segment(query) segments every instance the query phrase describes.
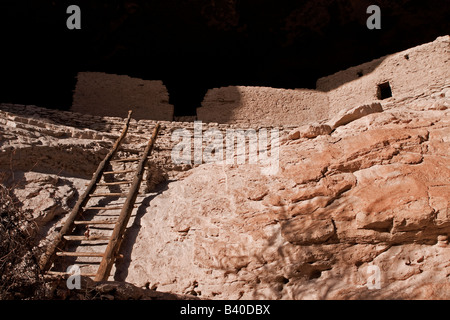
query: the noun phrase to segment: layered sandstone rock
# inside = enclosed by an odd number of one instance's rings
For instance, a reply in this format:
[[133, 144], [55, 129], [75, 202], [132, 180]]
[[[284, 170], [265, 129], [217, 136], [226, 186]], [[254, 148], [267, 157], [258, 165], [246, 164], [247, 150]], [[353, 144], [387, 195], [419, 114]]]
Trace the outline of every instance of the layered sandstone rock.
[[[127, 281], [140, 285], [148, 282], [159, 290], [180, 293], [194, 293], [201, 297], [219, 299], [254, 298], [285, 299], [448, 299], [450, 290], [450, 248], [448, 244], [450, 229], [449, 201], [450, 197], [450, 113], [446, 96], [449, 88], [444, 88], [431, 99], [418, 100], [388, 111], [372, 113], [336, 128], [331, 134], [319, 135], [313, 139], [305, 137], [285, 141], [280, 150], [280, 171], [272, 176], [264, 175], [258, 165], [239, 165], [209, 164], [193, 169], [185, 180], [171, 183], [152, 201], [136, 227], [130, 231], [137, 239], [124, 250], [132, 250], [127, 269], [121, 273]], [[443, 108], [432, 107], [437, 103]]]
[[[282, 134], [278, 172], [270, 174], [257, 164], [203, 164], [158, 186], [157, 190], [144, 196], [130, 222], [122, 250], [123, 258], [117, 262], [111, 278], [160, 291], [214, 299], [392, 299], [449, 299], [450, 251], [448, 241], [450, 233], [449, 190], [450, 110], [449, 85], [434, 90], [430, 95], [350, 108], [323, 123], [311, 123], [296, 134]], [[81, 119], [78, 114], [64, 113], [51, 117], [50, 112], [33, 107], [4, 106], [1, 116], [0, 173], [13, 180], [14, 195], [25, 209], [32, 209], [44, 236], [62, 225], [63, 218], [119, 132], [124, 119], [86, 117]], [[136, 147], [145, 142], [153, 122], [135, 121], [128, 144]], [[176, 126], [192, 130], [192, 124], [167, 123], [160, 142], [166, 144]], [[31, 115], [49, 112], [48, 118]], [[227, 130], [223, 126], [216, 124], [217, 129]], [[96, 129], [107, 128], [108, 133]]]

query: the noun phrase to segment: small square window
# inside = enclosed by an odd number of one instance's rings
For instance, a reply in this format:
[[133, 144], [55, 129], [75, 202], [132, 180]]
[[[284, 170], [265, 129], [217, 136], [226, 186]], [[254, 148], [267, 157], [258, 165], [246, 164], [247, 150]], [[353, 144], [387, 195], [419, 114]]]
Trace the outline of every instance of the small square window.
[[392, 97], [392, 92], [391, 87], [389, 82], [386, 82], [378, 85], [377, 93], [377, 97], [379, 100], [383, 100]]

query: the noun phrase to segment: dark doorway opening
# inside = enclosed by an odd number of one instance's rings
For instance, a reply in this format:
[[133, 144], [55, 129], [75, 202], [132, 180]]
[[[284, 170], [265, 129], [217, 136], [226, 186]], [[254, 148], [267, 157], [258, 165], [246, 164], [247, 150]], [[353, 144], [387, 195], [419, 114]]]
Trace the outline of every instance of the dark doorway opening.
[[175, 109], [174, 114], [175, 117], [184, 116], [196, 116], [196, 109], [200, 107], [204, 97], [208, 89], [204, 84], [200, 83], [194, 79], [175, 79], [164, 79], [163, 82], [167, 89], [169, 94], [169, 103], [173, 105]]
[[392, 92], [391, 87], [389, 82], [386, 82], [378, 85], [377, 98], [380, 100], [388, 99], [388, 98], [392, 97]]

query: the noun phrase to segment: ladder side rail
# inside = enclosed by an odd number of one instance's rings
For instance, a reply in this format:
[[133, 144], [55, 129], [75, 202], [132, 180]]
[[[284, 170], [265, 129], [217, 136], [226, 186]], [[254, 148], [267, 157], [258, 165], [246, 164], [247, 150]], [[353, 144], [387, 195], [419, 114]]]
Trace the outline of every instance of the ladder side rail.
[[108, 278], [121, 244], [125, 230], [131, 215], [140, 187], [148, 158], [152, 151], [158, 134], [160, 129], [160, 124], [158, 123], [155, 128], [138, 165], [135, 176], [127, 197], [121, 210], [120, 215], [112, 233], [111, 238], [106, 249], [102, 260], [98, 269], [97, 274], [94, 280], [97, 281], [107, 281]]
[[129, 125], [131, 119], [132, 111], [130, 110], [121, 134], [114, 144], [110, 151], [99, 165], [84, 193], [78, 200], [60, 231], [48, 246], [45, 252], [41, 257], [39, 263], [40, 269], [44, 272], [50, 269], [52, 261], [55, 255], [57, 248], [62, 246], [64, 241], [63, 237], [71, 232], [74, 227], [74, 222], [78, 217], [84, 206], [85, 207], [89, 199], [89, 195], [95, 191], [97, 184], [101, 179], [103, 173], [107, 166], [118, 150], [128, 131]]

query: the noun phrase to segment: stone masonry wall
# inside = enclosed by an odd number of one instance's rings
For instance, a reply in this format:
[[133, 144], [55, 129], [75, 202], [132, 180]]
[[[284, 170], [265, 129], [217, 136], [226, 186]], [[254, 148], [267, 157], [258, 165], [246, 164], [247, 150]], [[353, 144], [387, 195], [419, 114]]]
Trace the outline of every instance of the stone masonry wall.
[[330, 103], [329, 109], [330, 115], [343, 109], [379, 99], [378, 94], [378, 84], [389, 82], [392, 92], [393, 99], [401, 99], [407, 97], [415, 97], [428, 92], [433, 88], [443, 87], [446, 80], [450, 78], [450, 36], [438, 37], [434, 42], [422, 45], [394, 54], [390, 55], [341, 71], [329, 76], [317, 80], [317, 90], [327, 92]]
[[[210, 89], [205, 96], [201, 107], [197, 109], [197, 119], [206, 122], [226, 124], [237, 124], [244, 127], [255, 125], [270, 126], [299, 126], [315, 122], [322, 122], [328, 120], [338, 112], [385, 98], [380, 96], [379, 85], [388, 83], [393, 97], [385, 99], [387, 103], [408, 97], [416, 97], [422, 94], [429, 93], [430, 89], [442, 87], [450, 76], [449, 60], [450, 56], [450, 36], [439, 37], [432, 42], [362, 64], [317, 80], [316, 90], [302, 89], [279, 89], [266, 87], [232, 86]], [[94, 115], [120, 117], [130, 108], [134, 110], [134, 118], [170, 121], [174, 119], [174, 107], [168, 103], [168, 92], [161, 81], [147, 81], [122, 75], [113, 75], [95, 72], [80, 72], [75, 90], [72, 111]]]
[[380, 100], [378, 85], [389, 82], [393, 97], [383, 101], [387, 104], [407, 98], [414, 98], [424, 94], [428, 94], [433, 89], [443, 87], [450, 76], [450, 36], [439, 37], [432, 42], [362, 64], [317, 80], [316, 90], [299, 89], [295, 90], [278, 89], [261, 87], [251, 87], [233, 86], [211, 89], [207, 93], [201, 107], [197, 109], [198, 119], [208, 122], [231, 123], [243, 123], [283, 125], [301, 125], [328, 120], [341, 111]]
[[134, 119], [143, 119], [164, 120], [169, 121], [173, 120], [174, 107], [168, 102], [169, 98], [167, 90], [161, 81], [150, 81], [134, 78], [124, 75], [116, 75], [97, 72], [80, 72], [77, 77], [77, 81], [76, 88], [74, 92], [73, 103], [71, 111], [94, 115], [107, 116], [121, 116], [130, 109], [134, 109]]
[[230, 86], [222, 88], [216, 88], [208, 91], [205, 97], [201, 107], [197, 109], [197, 119], [207, 122], [232, 123], [270, 125], [300, 125], [309, 123], [328, 117], [328, 98], [326, 93], [305, 89], [290, 90], [261, 87]]

